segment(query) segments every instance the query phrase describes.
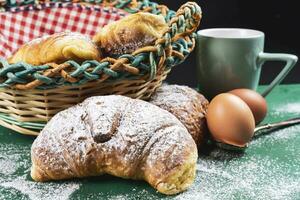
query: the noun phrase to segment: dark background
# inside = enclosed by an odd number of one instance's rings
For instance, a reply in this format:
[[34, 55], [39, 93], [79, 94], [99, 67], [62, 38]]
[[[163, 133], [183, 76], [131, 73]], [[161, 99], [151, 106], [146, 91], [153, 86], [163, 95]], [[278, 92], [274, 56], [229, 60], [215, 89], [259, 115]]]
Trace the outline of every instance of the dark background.
[[[201, 22], [200, 29], [211, 28], [247, 28], [260, 30], [264, 32], [266, 36], [265, 47], [265, 52], [274, 53], [291, 53], [300, 56], [300, 12], [299, 8], [296, 4], [297, 0], [228, 0], [195, 0], [201, 6], [203, 13], [203, 17]], [[169, 76], [167, 81], [171, 83], [184, 84], [191, 86], [196, 86], [197, 82], [195, 74], [196, 73], [195, 58], [195, 52], [193, 52], [186, 61], [182, 64], [173, 68], [173, 69]], [[283, 63], [279, 62], [267, 62], [262, 68], [262, 74], [260, 84], [269, 84], [279, 72], [282, 69]], [[282, 83], [300, 83], [300, 64], [298, 63]], [[156, 2], [167, 5], [171, 9], [176, 10], [187, 1], [183, 0], [157, 0]]]

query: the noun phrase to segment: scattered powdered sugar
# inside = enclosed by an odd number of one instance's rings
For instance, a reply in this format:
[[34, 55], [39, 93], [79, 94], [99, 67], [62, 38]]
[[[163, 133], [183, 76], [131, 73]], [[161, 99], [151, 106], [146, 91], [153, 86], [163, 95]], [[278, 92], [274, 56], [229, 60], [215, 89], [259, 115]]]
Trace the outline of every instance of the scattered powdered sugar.
[[[113, 195], [100, 192], [101, 193], [94, 194], [90, 194], [88, 195], [83, 199], [88, 200], [102, 200], [104, 199], [111, 200], [150, 200], [165, 199], [162, 197], [167, 197], [156, 193], [152, 193], [145, 189], [138, 189], [134, 188], [130, 190], [128, 190], [128, 193], [120, 194]], [[187, 198], [186, 200], [188, 200]]]
[[0, 174], [10, 175], [14, 173], [16, 170], [16, 165], [12, 157], [10, 155], [8, 158], [2, 157], [0, 157]]
[[39, 183], [32, 181], [29, 177], [31, 163], [30, 160], [30, 145], [26, 145], [10, 144], [0, 143], [0, 199], [27, 199], [38, 200], [42, 199], [47, 200], [53, 199], [60, 200], [65, 200], [69, 199], [70, 195], [80, 187], [79, 183], [70, 182], [62, 183]]
[[239, 155], [216, 149], [211, 152], [208, 156], [200, 156], [197, 167], [197, 177], [194, 185], [188, 191], [177, 196], [175, 199], [181, 200], [192, 199], [205, 199], [209, 200], [222, 199], [248, 199], [263, 200], [268, 199], [277, 200], [291, 200], [300, 199], [300, 157], [299, 138], [300, 126], [295, 126], [277, 131], [257, 139], [251, 142], [249, 147], [244, 154]]
[[285, 104], [281, 106], [276, 107], [275, 112], [276, 113], [293, 113], [297, 114], [298, 112], [300, 115], [300, 103], [288, 103], [286, 104]]
[[64, 183], [41, 183], [30, 181], [27, 180], [26, 176], [22, 176], [24, 177], [19, 177], [9, 182], [5, 182], [0, 184], [0, 186], [4, 187], [5, 188], [13, 188], [28, 196], [31, 200], [54, 200], [52, 199], [59, 200], [65, 200], [69, 199], [70, 195], [79, 188], [80, 185], [77, 183], [68, 182]]
[[25, 155], [29, 153], [30, 153], [30, 147], [25, 146], [21, 146], [13, 144], [4, 144], [0, 143], [0, 183], [2, 178], [1, 177], [13, 175], [17, 170], [25, 165], [27, 165], [28, 167], [29, 161], [26, 159], [24, 159], [24, 153]]
[[[150, 101], [152, 104], [159, 105], [163, 106], [165, 103], [169, 106], [176, 107], [183, 107], [185, 103], [191, 104], [189, 103], [193, 101], [198, 101], [203, 98], [204, 100], [204, 97], [197, 92], [193, 90], [193, 89], [186, 86], [173, 85], [163, 84], [154, 94], [151, 98]], [[186, 109], [188, 108], [190, 107], [186, 107]]]
[[[256, 199], [260, 200], [271, 199], [278, 199], [292, 200], [300, 197], [300, 182], [299, 178], [300, 169], [295, 168], [292, 173], [288, 168], [289, 166], [282, 164], [272, 158], [261, 158], [258, 156], [251, 156], [242, 162], [236, 159], [228, 160], [230, 161], [219, 160], [215, 160], [210, 157], [200, 159], [197, 168], [197, 176], [195, 184], [186, 192], [179, 195], [174, 199], [183, 200], [187, 199], [192, 200], [205, 199], [209, 200], [220, 199]], [[300, 160], [297, 161], [300, 165]]]

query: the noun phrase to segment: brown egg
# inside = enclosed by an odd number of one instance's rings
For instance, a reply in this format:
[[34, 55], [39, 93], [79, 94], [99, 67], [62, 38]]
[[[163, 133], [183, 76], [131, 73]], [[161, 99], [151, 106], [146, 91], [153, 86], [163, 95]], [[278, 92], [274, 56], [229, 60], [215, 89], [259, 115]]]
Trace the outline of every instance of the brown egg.
[[250, 109], [245, 102], [238, 97], [232, 94], [226, 93], [222, 93], [213, 98], [209, 105], [207, 113], [207, 124], [213, 138], [217, 141], [236, 146], [243, 147], [248, 143], [254, 134], [255, 122], [253, 115]]
[[253, 114], [255, 119], [255, 123], [258, 124], [264, 119], [267, 113], [267, 104], [265, 99], [258, 93], [252, 90], [248, 89], [236, 89], [229, 92], [230, 93], [235, 95], [242, 99], [249, 107], [251, 110]]

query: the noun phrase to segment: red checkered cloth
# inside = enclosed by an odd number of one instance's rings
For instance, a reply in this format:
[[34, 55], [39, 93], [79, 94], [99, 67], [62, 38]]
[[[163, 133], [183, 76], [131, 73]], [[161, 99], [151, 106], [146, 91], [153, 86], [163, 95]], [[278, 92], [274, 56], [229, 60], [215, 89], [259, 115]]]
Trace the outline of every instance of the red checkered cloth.
[[23, 44], [35, 38], [59, 32], [68, 31], [81, 33], [92, 37], [100, 27], [117, 20], [128, 14], [125, 11], [114, 8], [109, 8], [93, 5], [85, 5], [73, 3], [47, 3], [45, 4], [35, 5], [20, 7], [4, 12], [0, 12], [0, 57], [4, 57], [7, 58]]

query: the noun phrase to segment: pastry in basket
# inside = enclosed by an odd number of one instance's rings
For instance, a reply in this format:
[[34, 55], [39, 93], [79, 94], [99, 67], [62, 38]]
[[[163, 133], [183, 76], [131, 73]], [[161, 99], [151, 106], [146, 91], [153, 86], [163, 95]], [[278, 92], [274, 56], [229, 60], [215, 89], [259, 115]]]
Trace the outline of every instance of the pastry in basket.
[[31, 176], [36, 181], [44, 181], [66, 179], [77, 177], [82, 177], [97, 176], [103, 174], [108, 174], [128, 179], [144, 180], [160, 192], [166, 194], [175, 194], [183, 191], [189, 187], [194, 180], [196, 167], [197, 155], [197, 147], [191, 136], [186, 129], [175, 116], [164, 110], [147, 102], [122, 96], [111, 95], [107, 96], [92, 97], [87, 99], [82, 103], [61, 112], [54, 116], [45, 127], [32, 145], [31, 154], [32, 161]]
[[127, 16], [120, 20], [109, 24], [102, 28], [100, 30], [93, 38], [94, 42], [98, 44], [107, 54], [112, 55], [119, 55], [133, 52], [138, 49], [154, 43], [156, 39], [161, 38], [162, 35], [168, 30], [168, 26], [163, 16], [154, 15], [149, 13], [141, 12]]
[[164, 84], [154, 93], [150, 100], [150, 103], [154, 104], [168, 111], [177, 117], [185, 126], [189, 132], [192, 136], [199, 148], [204, 141], [205, 143], [204, 139], [207, 134], [206, 118], [205, 118], [209, 102], [204, 96], [200, 94], [196, 91], [186, 86], [170, 85]]
[[87, 37], [78, 33], [63, 32], [61, 33], [57, 33], [52, 35], [46, 36], [39, 38], [33, 40], [24, 45], [8, 59], [9, 63], [16, 63], [22, 61], [34, 65], [40, 65], [48, 63], [54, 63], [59, 64], [64, 62], [68, 60], [82, 61], [87, 60], [100, 60], [101, 55], [96, 45]]

